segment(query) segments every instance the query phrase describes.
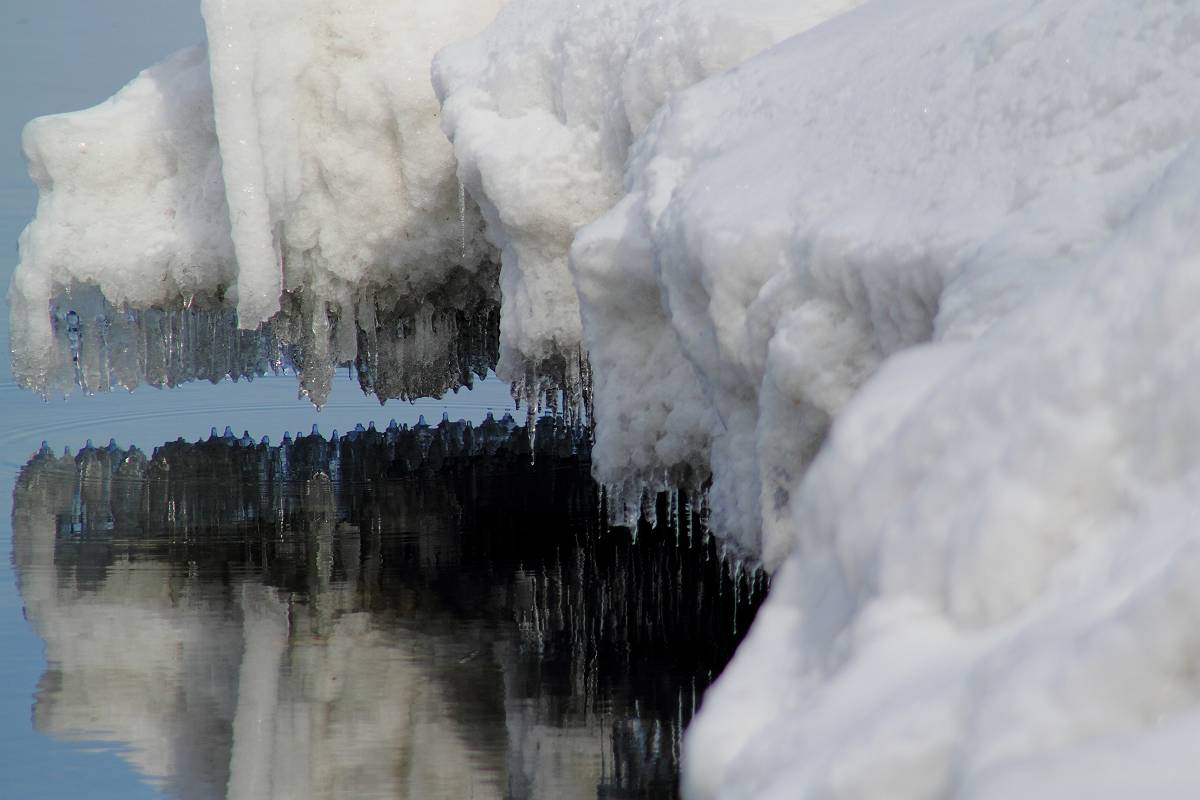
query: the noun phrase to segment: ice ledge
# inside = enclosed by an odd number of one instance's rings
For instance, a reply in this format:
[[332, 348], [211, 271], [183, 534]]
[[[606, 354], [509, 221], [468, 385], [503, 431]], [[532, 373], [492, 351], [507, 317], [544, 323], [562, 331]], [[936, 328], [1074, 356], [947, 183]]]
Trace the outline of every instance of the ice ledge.
[[362, 390], [382, 401], [438, 396], [471, 384], [495, 368], [498, 355], [499, 308], [494, 285], [494, 266], [468, 275], [452, 275], [446, 286], [417, 303], [386, 291], [362, 292], [356, 304], [337, 305], [304, 291], [284, 293], [280, 310], [254, 331], [239, 327], [236, 307], [217, 298], [193, 297], [162, 307], [114, 306], [94, 285], [74, 285], [56, 294], [49, 307], [51, 337], [40, 358], [22, 357], [26, 341], [23, 331], [14, 331], [14, 374], [19, 385], [45, 395], [69, 393], [78, 388], [87, 393], [134, 389], [143, 384], [163, 388], [197, 380], [248, 380], [271, 373], [295, 372], [303, 395], [319, 406], [326, 401], [336, 367], [354, 365]]

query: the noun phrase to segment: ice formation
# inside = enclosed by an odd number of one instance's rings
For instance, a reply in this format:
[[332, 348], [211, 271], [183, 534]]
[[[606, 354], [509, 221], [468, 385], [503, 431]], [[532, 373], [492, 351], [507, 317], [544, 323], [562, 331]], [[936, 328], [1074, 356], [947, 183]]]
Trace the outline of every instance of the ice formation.
[[[337, 6], [315, 0], [293, 3], [202, 2], [209, 46], [186, 50], [145, 71], [113, 98], [93, 109], [34, 120], [24, 132], [24, 147], [39, 194], [37, 217], [21, 237], [21, 260], [10, 292], [15, 375], [26, 385], [47, 392], [49, 366], [61, 358], [47, 310], [53, 299], [78, 286], [96, 286], [117, 310], [175, 310], [199, 301], [233, 307], [240, 328], [251, 329], [273, 318], [288, 295], [301, 307], [310, 344], [328, 350], [328, 363], [347, 362], [357, 356], [357, 330], [375, 322], [378, 295], [412, 306], [435, 298], [454, 282], [496, 296], [493, 251], [479, 234], [480, 218], [474, 203], [460, 203], [451, 148], [440, 130], [438, 104], [429, 82], [429, 65], [436, 48], [476, 31], [494, 16], [501, 0], [371, 1]], [[319, 404], [327, 390], [328, 375], [312, 370], [304, 387]], [[440, 311], [460, 311], [464, 302], [452, 297]]]
[[[443, 127], [453, 143], [460, 178], [483, 211], [488, 239], [501, 251], [501, 331], [499, 375], [514, 382], [514, 395], [533, 403], [564, 388], [568, 403], [581, 401], [580, 384], [588, 381], [581, 337], [579, 298], [568, 270], [568, 250], [577, 231], [603, 214], [621, 195], [623, 167], [631, 147], [670, 93], [728, 68], [789, 35], [856, 4], [856, 0], [821, 0], [799, 4], [782, 0], [750, 0], [733, 4], [720, 0], [605, 0], [584, 4], [547, 0], [519, 0], [509, 3], [481, 35], [441, 50], [433, 65], [433, 80], [443, 108]], [[598, 468], [607, 483], [621, 484], [610, 458], [600, 458]], [[637, 486], [650, 476], [622, 474]], [[645, 349], [640, 346], [627, 356], [635, 361]]]
[[[1200, 733], [1200, 686], [1191, 669], [1200, 645], [1193, 626], [1198, 584], [1194, 515], [1200, 435], [1195, 413], [1198, 181], [1200, 177], [1200, 7], [1193, 3], [1121, 0], [947, 3], [911, 0], [867, 4], [671, 100], [629, 162], [626, 199], [575, 243], [576, 264], [599, 283], [604, 267], [658, 289], [665, 319], [720, 422], [713, 446], [714, 510], [762, 511], [764, 556], [781, 568], [763, 613], [689, 733], [686, 786], [693, 797], [1126, 797], [1136, 791], [1188, 797], [1200, 789], [1200, 774], [1177, 748]], [[595, 305], [584, 311], [618, 323], [619, 297]], [[622, 413], [637, 419], [641, 396], [631, 392]], [[587, 341], [593, 351], [621, 338], [612, 334]], [[637, 283], [610, 280], [609, 293]]]
[[332, 373], [350, 355], [361, 389], [383, 400], [437, 397], [486, 376], [498, 361], [498, 307], [488, 281], [496, 276], [494, 267], [480, 267], [473, 277], [451, 276], [444, 287], [417, 301], [383, 289], [359, 303], [350, 319], [341, 319], [325, 311], [316, 318], [302, 295], [284, 292], [280, 310], [255, 330], [239, 329], [236, 309], [224, 303], [204, 300], [158, 307], [114, 306], [94, 284], [73, 284], [55, 295], [50, 304], [50, 345], [37, 363], [39, 391], [68, 393], [76, 386], [89, 393], [148, 385], [168, 388], [193, 380], [248, 379], [288, 370], [296, 373], [303, 393], [319, 405], [328, 395]]
[[[1190, 520], [1200, 478], [1195, 406], [1200, 8], [1188, 0], [877, 0], [855, 3], [512, 0], [480, 35], [440, 51], [432, 69], [456, 167], [431, 130], [425, 143], [440, 157], [435, 208], [416, 207], [437, 225], [431, 270], [400, 280], [402, 292], [440, 286], [447, 268], [470, 271], [499, 252], [500, 371], [529, 398], [563, 388], [574, 403], [589, 360], [594, 376], [597, 475], [627, 488], [634, 508], [642, 487], [710, 480], [713, 527], [741, 551], [779, 571], [763, 615], [689, 733], [686, 789], [695, 797], [1129, 796], [1134, 788], [1190, 797], [1200, 786], [1182, 745], [1200, 733], [1199, 642], [1192, 625], [1200, 582]], [[319, 219], [376, 231], [382, 217], [361, 206], [341, 215], [341, 169], [354, 178], [364, 166], [316, 145], [353, 119], [355, 130], [384, 130], [352, 115], [315, 131], [258, 131], [245, 193], [230, 201], [229, 163], [221, 183], [211, 149], [192, 147], [186, 137], [237, 137], [245, 100], [234, 81], [208, 90], [202, 52], [193, 50], [146, 73], [108, 106], [32, 125], [25, 140], [45, 203], [25, 239], [13, 298], [47, 305], [54, 285], [117, 280], [116, 302], [158, 303], [166, 294], [235, 293], [255, 319], [271, 312], [254, 292], [268, 286], [278, 255], [285, 286], [353, 305], [355, 288], [393, 285], [405, 271], [375, 271], [372, 260], [335, 247], [364, 238], [313, 238]], [[255, 94], [259, 119], [282, 123], [303, 106], [287, 58], [254, 70], [254, 81], [276, 78], [287, 88]], [[297, 48], [311, 44], [300, 21], [272, 22], [266, 3], [226, 32], [235, 62], [250, 30], [294, 33]], [[270, 249], [261, 226], [214, 241], [188, 220], [270, 218]], [[86, 160], [98, 148], [83, 131], [128, 124], [128, 135], [110, 147], [119, 170]], [[92, 241], [89, 252], [122, 255], [123, 270], [54, 254]], [[216, 122], [151, 141], [215, 99]], [[48, 320], [27, 319], [13, 343], [50, 341]], [[349, 64], [321, 61], [357, 90], [377, 85]], [[88, 186], [129, 193], [126, 206], [96, 207]], [[458, 215], [458, 185], [479, 205], [465, 236]], [[118, 280], [167, 265], [167, 280]], [[388, 165], [422, 150], [371, 151]], [[153, 109], [165, 128], [119, 108]], [[121, 169], [141, 177], [140, 188], [121, 184]], [[244, 277], [228, 264], [249, 254]]]

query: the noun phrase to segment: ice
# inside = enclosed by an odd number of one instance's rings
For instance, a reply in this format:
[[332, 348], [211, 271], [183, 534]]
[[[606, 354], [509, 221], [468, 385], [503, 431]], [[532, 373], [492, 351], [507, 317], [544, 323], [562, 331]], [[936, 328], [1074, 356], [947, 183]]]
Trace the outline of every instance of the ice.
[[[439, 396], [484, 377], [497, 363], [498, 305], [488, 289], [451, 276], [444, 290], [422, 305], [408, 300], [389, 304], [387, 292], [364, 298], [351, 318], [330, 320], [323, 303], [318, 311], [324, 325], [314, 325], [312, 311], [303, 296], [284, 294], [282, 309], [255, 331], [239, 330], [235, 309], [224, 303], [195, 301], [188, 307], [171, 304], [141, 310], [131, 305], [116, 308], [93, 285], [72, 285], [52, 299], [50, 308], [51, 344], [36, 367], [37, 373], [17, 371], [17, 380], [45, 395], [68, 394], [77, 386], [90, 393], [147, 385], [170, 387], [194, 380], [248, 379], [291, 369], [297, 374], [302, 393], [320, 407], [327, 399], [335, 370], [343, 363], [354, 364], [362, 390], [384, 400]], [[338, 344], [347, 338], [354, 344], [347, 349]]]
[[[152, 375], [252, 374], [288, 361], [318, 403], [335, 365], [355, 361], [365, 388], [385, 398], [432, 392], [493, 363], [527, 407], [525, 454], [562, 443], [556, 431], [595, 424], [594, 463], [611, 515], [634, 528], [660, 488], [687, 487], [726, 545], [719, 565], [742, 593], [739, 563], [778, 571], [770, 601], [686, 739], [686, 788], [692, 797], [1126, 796], [1130, 786], [1161, 786], [1162, 763], [1200, 732], [1195, 625], [1200, 569], [1191, 522], [1200, 475], [1196, 406], [1200, 20], [1194, 3], [1159, 0], [879, 0], [869, 3], [511, 0], [485, 30], [498, 5], [364, 3], [338, 14], [321, 4], [206, 6], [211, 40], [232, 46], [208, 65], [203, 50], [187, 51], [146, 72], [106, 106], [30, 124], [24, 143], [42, 195], [13, 286], [16, 374], [35, 388], [126, 386]], [[403, 464], [438, 463], [456, 448], [492, 454], [510, 445], [517, 421], [489, 416], [478, 428], [356, 429], [342, 443], [381, 440]], [[227, 334], [197, 361], [141, 358], [141, 342], [177, 342], [175, 327], [143, 337], [148, 313], [179, 315], [181, 336], [203, 339], [208, 313]], [[1171, 792], [1190, 797], [1200, 786], [1200, 770], [1180, 759]], [[307, 437], [285, 437], [279, 460], [297, 459]], [[100, 289], [105, 303], [51, 300]], [[273, 270], [281, 270], [283, 295], [269, 299]], [[258, 333], [233, 333], [268, 316]]]
[[[11, 290], [14, 373], [21, 383], [45, 392], [57, 358], [48, 309], [55, 296], [86, 286], [96, 287], [114, 308], [136, 312], [223, 305], [241, 329], [254, 329], [299, 304], [305, 320], [293, 338], [306, 340], [306, 357], [323, 365], [354, 361], [357, 353], [356, 320], [379, 295], [391, 306], [441, 303], [434, 312], [454, 316], [481, 294], [496, 295], [495, 253], [480, 232], [482, 223], [474, 203], [459, 195], [452, 151], [439, 127], [440, 112], [427, 75], [436, 48], [477, 31], [495, 15], [500, 0], [452, 0], [436, 3], [367, 1], [344, 7], [311, 0], [298, 3], [204, 1], [208, 45], [186, 50], [145, 71], [112, 99], [92, 109], [35, 120], [24, 130], [23, 145], [40, 195], [37, 216], [21, 237], [21, 258]], [[305, 390], [319, 399], [326, 387], [320, 376]], [[426, 377], [413, 382], [417, 392], [438, 381]]]
[[[593, 373], [597, 474], [608, 483], [679, 470], [711, 474], [712, 527], [774, 570], [793, 548], [795, 494], [832, 421], [889, 356], [923, 342], [972, 340], [1072, 264], [1085, 263], [1124, 221], [1170, 160], [1196, 135], [1198, 110], [1185, 89], [1194, 76], [1187, 11], [1157, 4], [1115, 5], [1129, 30], [1146, 30], [1158, 47], [1141, 46], [1119, 27], [1045, 0], [1017, 13], [977, 0], [943, 14], [919, 0], [858, 8], [672, 98], [634, 146], [624, 173], [625, 194], [602, 218], [578, 231], [570, 256]], [[1141, 20], [1131, 8], [1166, 15], [1162, 28]], [[1112, 57], [1098, 58], [1094, 41], [1104, 42]]]
[[[673, 98], [637, 146], [625, 172], [628, 194], [605, 218], [580, 232], [572, 252], [596, 381], [597, 446], [622, 450], [613, 419], [643, 424], [656, 398], [642, 388], [684, 362], [669, 411], [694, 404], [688, 424], [652, 426], [655, 443], [694, 433], [713, 470], [713, 524], [777, 569], [771, 596], [731, 666], [708, 697], [685, 742], [686, 789], [692, 797], [1123, 797], [1135, 786], [1164, 788], [1159, 771], [1177, 745], [1200, 734], [1200, 684], [1185, 666], [1198, 650], [1192, 623], [1198, 564], [1193, 508], [1200, 472], [1200, 431], [1195, 422], [1197, 252], [1200, 27], [1195, 6], [1163, 2], [932, 2], [869, 3]], [[1165, 796], [1187, 797], [1200, 789], [1200, 770], [1179, 762]], [[657, 363], [617, 357], [622, 343], [642, 341], [645, 353], [674, 336]]]
[[[753, 0], [734, 4], [718, 0], [606, 0], [583, 4], [549, 0], [515, 0], [479, 36], [439, 51], [433, 67], [434, 86], [442, 102], [442, 126], [453, 142], [459, 178], [482, 210], [487, 238], [500, 250], [502, 302], [498, 375], [514, 383], [514, 397], [533, 409], [540, 402], [554, 405], [565, 392], [568, 408], [578, 408], [591, 390], [580, 327], [579, 297], [568, 269], [568, 250], [577, 231], [603, 214], [622, 194], [622, 170], [633, 144], [666, 98], [673, 92], [734, 65], [774, 43], [856, 3], [852, 0], [826, 0], [798, 5], [784, 0]], [[600, 458], [601, 477], [608, 482], [617, 474]]]
[[250, 328], [269, 319], [278, 309], [283, 287], [283, 268], [268, 196], [263, 129], [268, 121], [259, 119], [257, 67], [260, 31], [253, 5], [237, 0], [202, 0], [201, 5], [206, 24], [210, 73], [219, 77], [213, 86], [213, 113], [228, 207], [232, 241], [237, 267], [236, 295], [239, 320], [242, 327]]
[[29, 385], [42, 386], [53, 359], [54, 338], [48, 311], [53, 295], [75, 282], [95, 286], [115, 305], [144, 308], [193, 297], [210, 295], [234, 278], [229, 222], [212, 119], [212, 94], [207, 59], [203, 47], [180, 52], [145, 71], [109, 101], [86, 111], [36, 119], [25, 128], [22, 141], [31, 176], [39, 189], [38, 218], [25, 229], [20, 240], [21, 263], [15, 273], [9, 295], [14, 374]]

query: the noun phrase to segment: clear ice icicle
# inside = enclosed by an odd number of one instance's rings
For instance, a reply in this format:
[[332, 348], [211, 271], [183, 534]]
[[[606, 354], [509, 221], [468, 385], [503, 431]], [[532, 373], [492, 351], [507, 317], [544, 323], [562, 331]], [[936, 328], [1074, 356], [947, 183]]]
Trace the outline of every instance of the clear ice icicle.
[[460, 180], [458, 183], [458, 203], [460, 235], [460, 251], [462, 259], [465, 263], [467, 252], [466, 208], [466, 193], [464, 184]]

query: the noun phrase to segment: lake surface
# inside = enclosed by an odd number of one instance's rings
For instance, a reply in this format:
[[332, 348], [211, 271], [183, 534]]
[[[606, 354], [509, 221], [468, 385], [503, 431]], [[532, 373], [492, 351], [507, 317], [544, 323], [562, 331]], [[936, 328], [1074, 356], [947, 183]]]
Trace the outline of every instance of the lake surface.
[[[586, 434], [544, 416], [533, 439], [513, 420], [507, 386], [493, 378], [446, 398], [380, 408], [359, 398], [351, 378], [337, 379], [331, 403], [321, 412], [295, 400], [295, 378], [287, 375], [212, 386], [198, 384], [41, 403], [9, 384], [0, 386], [0, 504], [11, 572], [0, 578], [0, 760], [7, 797], [325, 798], [522, 798], [671, 797], [677, 794], [682, 736], [708, 686], [726, 664], [766, 592], [765, 580], [724, 558], [685, 498], [660, 496], [654, 519], [635, 530], [608, 527], [599, 489], [591, 478]], [[316, 423], [351, 433], [299, 436]]]
[[26, 618], [45, 646], [46, 665], [32, 699], [32, 723], [39, 732], [92, 749], [108, 748], [150, 785], [172, 797], [538, 798], [671, 797], [677, 792], [681, 737], [705, 689], [727, 662], [765, 593], [765, 580], [722, 558], [685, 498], [660, 497], [654, 526], [609, 529], [588, 467], [586, 437], [544, 417], [533, 442], [512, 420], [487, 419], [477, 427], [465, 423], [359, 430], [335, 439], [313, 434], [272, 447], [229, 432], [197, 442], [176, 441], [149, 454], [113, 445], [60, 454], [45, 446], [19, 471], [13, 492], [13, 566]]

